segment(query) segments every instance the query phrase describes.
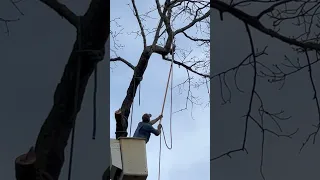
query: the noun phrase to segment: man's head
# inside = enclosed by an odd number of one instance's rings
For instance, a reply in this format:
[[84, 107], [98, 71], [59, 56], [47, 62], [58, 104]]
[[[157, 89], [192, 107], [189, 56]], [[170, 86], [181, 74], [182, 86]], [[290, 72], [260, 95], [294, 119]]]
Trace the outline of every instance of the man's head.
[[145, 113], [142, 117], [142, 121], [145, 122], [150, 122], [150, 119], [152, 115], [147, 113]]

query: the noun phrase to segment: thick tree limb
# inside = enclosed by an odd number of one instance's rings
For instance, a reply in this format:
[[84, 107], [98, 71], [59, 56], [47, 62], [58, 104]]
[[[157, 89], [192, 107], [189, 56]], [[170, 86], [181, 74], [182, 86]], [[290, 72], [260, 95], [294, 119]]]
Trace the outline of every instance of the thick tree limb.
[[16, 177], [17, 180], [35, 180], [37, 176], [37, 171], [35, 166], [36, 158], [36, 156], [33, 147], [31, 147], [28, 153], [21, 155], [18, 157], [17, 157], [15, 161]]
[[[116, 118], [116, 138], [122, 137], [126, 137], [128, 133], [127, 134], [128, 123], [128, 119], [130, 112], [130, 107], [131, 107], [138, 87], [142, 79], [150, 58], [153, 53], [157, 53], [162, 55], [170, 53], [169, 52], [169, 48], [168, 50], [160, 46], [156, 45], [152, 46], [152, 45], [146, 47], [141, 54], [139, 61], [134, 70], [134, 74], [131, 81], [127, 91], [126, 97], [125, 97], [121, 106], [121, 117], [123, 118]], [[167, 40], [172, 42], [172, 38]]]
[[42, 180], [53, 180], [51, 176], [47, 173], [43, 171], [42, 171], [36, 167], [36, 155], [33, 147], [31, 147], [29, 151], [25, 154], [21, 155], [18, 157], [17, 157], [15, 161], [16, 177], [17, 180]]
[[211, 8], [213, 8], [221, 12], [221, 13], [226, 12], [230, 13], [230, 14], [244, 22], [263, 33], [280, 40], [288, 44], [293, 45], [300, 47], [304, 49], [311, 49], [319, 51], [320, 49], [320, 44], [309, 42], [304, 42], [298, 41], [295, 39], [286, 37], [276, 32], [271, 29], [266, 28], [259, 20], [258, 18], [261, 17], [252, 16], [238, 9], [223, 2], [219, 0], [215, 0], [214, 2], [210, 4]]
[[[165, 6], [163, 12], [161, 10], [161, 6], [159, 0], [156, 0], [156, 2], [158, 13], [161, 18], [158, 28], [161, 28], [161, 24], [164, 23], [166, 27], [166, 30], [168, 35], [167, 40], [165, 44], [164, 49], [169, 52], [172, 43], [173, 37], [174, 39], [174, 35], [170, 22], [170, 18], [171, 14], [170, 11], [171, 11], [170, 7]], [[155, 46], [159, 38], [160, 37], [155, 37], [155, 39], [153, 43], [153, 46]], [[168, 15], [165, 14], [168, 12]]]
[[147, 45], [146, 36], [144, 30], [143, 25], [140, 18], [135, 2], [135, 0], [131, 0], [132, 2], [133, 7], [134, 11], [134, 14], [138, 22], [140, 29], [143, 40], [143, 45], [145, 49]]
[[[53, 180], [58, 180], [64, 161], [64, 153], [72, 128], [72, 126], [80, 109], [88, 80], [91, 75], [98, 60], [95, 60], [94, 53], [79, 52], [78, 45], [79, 39], [77, 38], [62, 77], [54, 93], [54, 104], [39, 133], [35, 147], [36, 159], [35, 167], [43, 172], [47, 172], [51, 176]], [[109, 36], [110, 30], [109, 0], [92, 0], [89, 8], [84, 17], [81, 17], [81, 26], [80, 26], [82, 34], [77, 37], [81, 37], [83, 50], [95, 50], [104, 52], [105, 44]], [[75, 16], [71, 11], [67, 10], [56, 1], [50, 0], [41, 0], [47, 5], [66, 17], [71, 24], [77, 25], [79, 17]], [[77, 64], [80, 54], [82, 65], [80, 71], [80, 81], [78, 97], [74, 97], [75, 96], [74, 92], [75, 88]], [[74, 98], [78, 98], [78, 104], [74, 104]], [[74, 109], [76, 109], [76, 114], [74, 114]]]
[[128, 123], [128, 119], [130, 112], [130, 108], [133, 102], [133, 100], [135, 96], [137, 88], [139, 85], [142, 79], [144, 73], [148, 65], [149, 60], [153, 52], [151, 47], [147, 46], [143, 51], [141, 55], [138, 63], [136, 67], [135, 66], [134, 74], [131, 81], [125, 98], [121, 106], [121, 117], [123, 118], [116, 118], [116, 138], [122, 137], [126, 137], [128, 133], [127, 134]]
[[71, 24], [76, 27], [77, 27], [77, 15], [76, 15], [66, 6], [60, 3], [56, 0], [39, 0], [51, 8], [64, 18]]

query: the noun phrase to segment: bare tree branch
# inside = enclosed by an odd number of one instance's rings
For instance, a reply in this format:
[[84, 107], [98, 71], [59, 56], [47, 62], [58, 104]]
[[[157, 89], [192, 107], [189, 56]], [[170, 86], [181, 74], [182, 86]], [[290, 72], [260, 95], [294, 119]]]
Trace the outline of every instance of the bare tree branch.
[[315, 144], [316, 140], [316, 136], [318, 135], [320, 128], [320, 106], [317, 91], [314, 81], [312, 72], [312, 68], [310, 58], [307, 51], [305, 53], [308, 64], [308, 68], [309, 76], [313, 92], [314, 92], [313, 99], [313, 101], [314, 99], [316, 104], [318, 115], [318, 123], [316, 127], [316, 130], [310, 134], [309, 135], [305, 141], [302, 145], [300, 149], [300, 153], [301, 152], [310, 139], [311, 136], [313, 136], [313, 144]]
[[282, 35], [273, 30], [267, 28], [262, 24], [261, 24], [259, 20], [256, 16], [252, 16], [236, 8], [232, 7], [225, 3], [219, 0], [215, 0], [215, 2], [211, 4], [211, 7], [218, 10], [222, 13], [227, 12], [231, 14], [235, 17], [247, 23], [251, 26], [265, 34], [278, 39], [290, 45], [294, 45], [306, 49], [304, 48], [320, 51], [320, 45], [312, 42], [305, 42], [297, 41], [297, 40], [293, 38], [289, 38]]
[[[65, 161], [65, 151], [73, 125], [76, 120], [78, 112], [80, 111], [83, 98], [88, 81], [96, 66], [103, 59], [105, 51], [105, 44], [109, 36], [110, 30], [110, 25], [109, 2], [105, 0], [92, 0], [88, 9], [84, 16], [77, 16], [65, 6], [55, 0], [40, 0], [45, 4], [54, 10], [60, 15], [67, 19], [70, 23], [76, 27], [79, 32], [63, 74], [54, 94], [54, 103], [48, 115], [40, 129], [32, 156], [29, 156], [30, 152], [16, 158], [16, 178], [19, 180], [32, 180], [40, 178], [42, 180], [58, 180]], [[81, 64], [80, 70], [78, 68], [80, 62]], [[75, 88], [79, 92], [75, 94]], [[81, 43], [81, 50], [79, 45]]]
[[[167, 40], [165, 44], [164, 48], [169, 54], [170, 47], [171, 47], [174, 36], [170, 22], [171, 12], [171, 7], [165, 6], [163, 12], [161, 10], [161, 6], [159, 0], [156, 0], [156, 2], [158, 13], [161, 19], [160, 23], [164, 22], [168, 36]], [[157, 42], [156, 39], [157, 38], [156, 36], [153, 46]], [[168, 15], [166, 17], [166, 14], [168, 11]]]
[[[208, 74], [201, 73], [196, 71], [192, 69], [192, 66], [189, 66], [181, 62], [174, 60], [173, 63], [179, 66], [181, 66], [185, 68], [185, 69], [190, 71], [198, 75], [206, 78], [210, 78], [210, 75]], [[171, 61], [173, 60], [169, 58], [163, 58], [164, 60], [172, 62]]]
[[146, 36], [144, 30], [143, 25], [140, 18], [137, 7], [136, 8], [135, 0], [131, 0], [132, 2], [133, 7], [134, 11], [134, 14], [138, 22], [141, 32], [141, 33], [143, 40], [143, 45], [145, 49], [147, 45]]
[[77, 28], [78, 26], [77, 27], [78, 22], [77, 15], [76, 15], [66, 6], [62, 4], [56, 0], [39, 0], [55, 11], [61, 16], [67, 20], [67, 21], [75, 27]]
[[11, 0], [10, 1], [12, 4], [21, 15], [25, 15], [24, 14], [17, 5], [17, 3], [21, 2], [20, 1], [14, 2], [16, 1]]
[[5, 19], [0, 17], [0, 22], [4, 22], [6, 28], [6, 32], [5, 33], [9, 35], [9, 25], [8, 24], [12, 22], [19, 21], [19, 18], [15, 19]]
[[115, 57], [117, 58], [110, 58], [110, 61], [116, 62], [114, 61], [120, 61], [124, 63], [129, 67], [134, 70], [135, 68], [130, 62], [120, 57]]
[[181, 33], [186, 30], [190, 28], [196, 24], [196, 23], [205, 19], [208, 17], [209, 17], [210, 13], [210, 10], [208, 10], [204, 15], [198, 18], [196, 18], [190, 23], [186, 26], [176, 30], [174, 33], [174, 35]]

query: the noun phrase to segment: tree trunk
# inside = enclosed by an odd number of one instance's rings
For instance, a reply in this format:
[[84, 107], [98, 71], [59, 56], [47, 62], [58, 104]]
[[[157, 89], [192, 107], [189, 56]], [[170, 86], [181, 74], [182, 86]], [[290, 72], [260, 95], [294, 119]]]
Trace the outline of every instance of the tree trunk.
[[143, 51], [141, 55], [138, 63], [134, 70], [134, 74], [127, 90], [127, 94], [124, 100], [123, 101], [121, 108], [121, 112], [122, 118], [117, 118], [116, 116], [116, 138], [123, 137], [127, 137], [128, 133], [127, 134], [128, 122], [128, 118], [130, 114], [130, 109], [132, 105], [134, 97], [135, 97], [137, 89], [143, 77], [145, 71], [148, 65], [149, 60], [151, 56], [154, 52], [163, 56], [167, 55], [170, 51], [170, 46], [172, 42], [172, 38], [167, 40], [167, 45], [164, 47], [156, 46], [158, 45], [152, 46], [147, 46]]
[[147, 47], [142, 53], [141, 55], [138, 63], [134, 70], [134, 74], [127, 90], [127, 94], [124, 100], [123, 101], [121, 108], [121, 112], [122, 118], [116, 118], [116, 138], [123, 137], [127, 137], [128, 119], [128, 118], [130, 114], [130, 108], [133, 102], [133, 100], [135, 96], [137, 88], [141, 81], [148, 64], [148, 62], [152, 54], [152, 51], [150, 47]]
[[17, 180], [21, 180], [26, 179], [26, 177], [31, 180], [33, 180], [37, 178], [37, 172], [35, 166], [36, 157], [35, 159], [35, 153], [32, 147], [28, 153], [21, 155], [18, 157], [17, 157], [15, 161], [16, 177]]
[[[81, 37], [82, 47], [83, 49], [92, 50], [105, 50], [105, 44], [109, 36], [110, 28], [109, 1], [105, 0], [92, 0], [89, 8], [85, 15], [81, 17], [81, 36], [78, 36], [68, 61], [61, 79], [54, 93], [54, 104], [39, 133], [35, 147], [35, 160], [30, 162], [27, 166], [21, 166], [16, 160], [16, 168], [17, 180], [34, 180], [33, 175], [34, 172], [47, 172], [52, 178], [52, 180], [58, 180], [64, 161], [64, 151], [68, 141], [73, 124], [76, 119], [77, 113], [80, 111], [83, 98], [88, 81], [98, 61], [93, 59], [97, 58], [91, 53], [78, 53], [78, 47], [79, 37]], [[79, 84], [78, 97], [75, 97], [76, 77], [77, 66], [79, 58], [81, 55], [81, 64]], [[74, 98], [78, 98], [78, 103], [74, 105]], [[76, 109], [76, 113], [74, 115], [74, 109]], [[30, 176], [24, 175], [25, 174], [30, 174]]]

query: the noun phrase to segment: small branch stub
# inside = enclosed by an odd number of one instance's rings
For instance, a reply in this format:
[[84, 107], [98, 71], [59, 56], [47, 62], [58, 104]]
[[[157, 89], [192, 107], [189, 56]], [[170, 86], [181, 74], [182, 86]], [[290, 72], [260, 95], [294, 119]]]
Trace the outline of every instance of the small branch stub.
[[17, 157], [15, 161], [16, 177], [17, 180], [35, 180], [37, 175], [37, 171], [35, 166], [36, 158], [36, 156], [33, 147], [31, 147], [28, 153], [20, 155], [21, 156]]

